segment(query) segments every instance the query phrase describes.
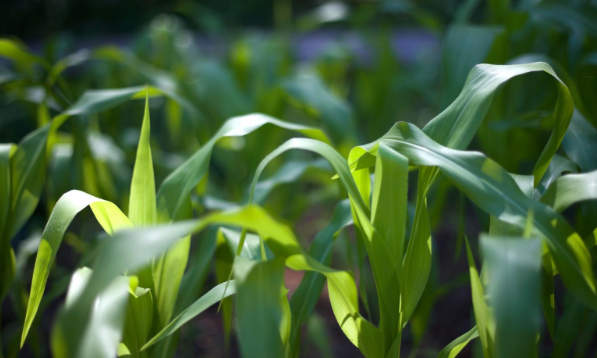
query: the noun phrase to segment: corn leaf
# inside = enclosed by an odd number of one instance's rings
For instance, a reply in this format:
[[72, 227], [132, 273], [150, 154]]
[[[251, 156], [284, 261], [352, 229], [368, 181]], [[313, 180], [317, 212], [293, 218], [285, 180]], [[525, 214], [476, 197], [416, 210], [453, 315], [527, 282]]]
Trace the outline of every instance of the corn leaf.
[[548, 169], [539, 185], [538, 185], [537, 189], [540, 194], [544, 194], [547, 189], [551, 184], [554, 181], [564, 173], [576, 173], [579, 171], [578, 167], [575, 163], [563, 156], [556, 154], [553, 158]]
[[284, 346], [280, 331], [282, 320], [282, 307], [280, 299], [280, 288], [283, 284], [284, 260], [276, 259], [268, 261], [254, 261], [239, 257], [236, 263], [235, 275], [238, 294], [235, 300], [235, 305], [238, 324], [238, 336], [242, 355], [248, 357], [268, 357], [275, 358], [284, 356]]
[[150, 119], [148, 103], [148, 97], [146, 97], [145, 110], [137, 151], [131, 184], [128, 216], [133, 225], [140, 226], [156, 224], [156, 193], [152, 157], [150, 145]]
[[[129, 281], [126, 277], [117, 277], [97, 296], [91, 309], [89, 321], [81, 333], [80, 342], [81, 352], [76, 355], [80, 357], [101, 358], [113, 358], [121, 339], [121, 334], [124, 323], [123, 319], [127, 305]], [[91, 269], [81, 268], [74, 273], [67, 294], [66, 309], [77, 300], [84, 291], [92, 275]], [[51, 341], [53, 357], [65, 357], [65, 349], [59, 337], [53, 336]]]
[[13, 237], [21, 228], [29, 218], [37, 206], [43, 188], [46, 168], [46, 145], [50, 127], [48, 126], [43, 126], [25, 137], [21, 142], [11, 158], [11, 166], [10, 170], [11, 178], [11, 212], [9, 221], [10, 229], [7, 233], [9, 238]]
[[485, 358], [489, 358], [494, 357], [494, 351], [495, 327], [493, 318], [485, 299], [484, 289], [480, 279], [468, 240], [466, 240], [466, 247], [470, 278], [471, 282], [471, 290], [474, 314], [477, 327], [478, 334], [482, 344], [483, 354]]
[[326, 171], [329, 170], [329, 165], [322, 158], [315, 160], [291, 160], [287, 161], [271, 176], [261, 181], [256, 185], [253, 197], [253, 202], [257, 204], [261, 204], [273, 189], [279, 185], [293, 182], [297, 180], [306, 173], [309, 169], [317, 169]]
[[[301, 282], [292, 296], [290, 302], [290, 308], [292, 316], [290, 338], [291, 350], [289, 351], [298, 353], [300, 336], [300, 329], [303, 324], [311, 314], [322, 292], [325, 282], [325, 277], [317, 272], [306, 272]], [[352, 223], [350, 207], [348, 200], [344, 200], [339, 202], [334, 210], [333, 217], [326, 227], [317, 233], [309, 249], [309, 254], [316, 260], [327, 266], [331, 265], [332, 244], [339, 233], [343, 228]]]
[[199, 182], [207, 172], [212, 150], [218, 140], [225, 137], [245, 136], [266, 124], [271, 124], [286, 129], [296, 131], [308, 137], [326, 142], [330, 142], [324, 133], [318, 129], [281, 121], [263, 114], [250, 114], [244, 116], [234, 117], [228, 120], [208, 142], [192, 156], [167, 177], [161, 185], [157, 194], [158, 216], [158, 222], [168, 222], [176, 217], [188, 195]]
[[503, 237], [491, 235], [482, 235], [480, 239], [488, 276], [488, 294], [496, 327], [495, 332], [495, 343], [496, 357], [501, 358], [509, 357], [520, 358], [533, 356], [535, 349], [535, 342], [541, 325], [540, 292], [541, 258], [541, 242], [539, 238], [529, 239], [513, 237]]
[[533, 169], [536, 185], [540, 181], [565, 134], [573, 113], [573, 104], [570, 92], [563, 82], [559, 79], [553, 70], [547, 63], [538, 62], [525, 64], [507, 65], [490, 65], [484, 64], [476, 65], [470, 73], [463, 89], [460, 94], [452, 104], [427, 124], [423, 130], [429, 137], [440, 144], [450, 148], [463, 149], [467, 147], [479, 127], [487, 112], [494, 94], [501, 85], [510, 79], [527, 73], [541, 71], [553, 76], [557, 81], [559, 97], [556, 103], [551, 136]]
[[[406, 224], [408, 173], [408, 159], [390, 148], [382, 144], [378, 151], [375, 169], [375, 178], [372, 195], [371, 211], [372, 225], [384, 241], [391, 261], [384, 262], [385, 270], [392, 272], [403, 280], [396, 282], [400, 285], [377, 288], [381, 299], [380, 312], [381, 316], [380, 327], [384, 333], [384, 340], [386, 352], [388, 353], [395, 343], [393, 356], [399, 356], [402, 326], [401, 317], [401, 310], [408, 308], [414, 310], [414, 306], [407, 295], [402, 303], [403, 307], [397, 304], [396, 295], [404, 294], [400, 298], [405, 298], [404, 293], [424, 289], [427, 280], [417, 280], [416, 271], [413, 271], [412, 261], [408, 260], [411, 256], [407, 256], [407, 264], [403, 276], [401, 276], [405, 242], [404, 243]], [[429, 247], [424, 247], [421, 253], [413, 260], [422, 261], [431, 258]], [[393, 291], [388, 294], [384, 291]], [[427, 276], [428, 272], [422, 274]], [[419, 254], [418, 249], [415, 255]]]
[[150, 347], [164, 338], [170, 335], [179, 329], [183, 325], [219, 301], [224, 293], [224, 288], [228, 283], [228, 287], [225, 294], [225, 298], [236, 293], [236, 285], [234, 280], [229, 283], [225, 282], [216, 286], [202, 296], [171, 321], [158, 333], [145, 344], [142, 348], [144, 350]]
[[148, 356], [145, 352], [140, 352], [142, 347], [148, 340], [153, 318], [153, 297], [150, 289], [139, 287], [129, 287], [128, 305], [126, 309], [125, 320], [123, 335], [123, 342], [129, 350], [129, 355], [136, 358], [143, 358]]
[[15, 266], [12, 258], [9, 232], [9, 217], [11, 210], [11, 178], [10, 163], [11, 155], [16, 151], [16, 146], [11, 144], [0, 144], [0, 235], [0, 303], [10, 289], [15, 273]]
[[[523, 233], [523, 228], [501, 221], [494, 216], [490, 216], [489, 235], [506, 236], [521, 236]], [[527, 198], [533, 199], [533, 188], [534, 178], [531, 174], [527, 176], [523, 175], [510, 174], [519, 188]]]
[[70, 191], [62, 196], [54, 208], [42, 235], [35, 264], [29, 299], [21, 341], [21, 346], [23, 345], [36, 314], [43, 295], [51, 267], [65, 232], [77, 213], [90, 206], [96, 218], [104, 230], [110, 234], [122, 228], [132, 226], [128, 219], [114, 204], [102, 200], [80, 191]]
[[576, 174], [571, 174], [560, 177], [553, 182], [551, 184], [541, 198], [541, 202], [554, 208], [554, 211], [561, 212], [570, 206], [576, 203], [588, 200], [593, 200], [597, 199], [597, 170], [588, 173]]
[[0, 39], [0, 57], [5, 58], [17, 63], [29, 65], [36, 64], [40, 64], [47, 65], [44, 59], [37, 56], [32, 53], [22, 44], [16, 41], [11, 40], [7, 39]]
[[500, 27], [457, 25], [450, 27], [447, 31], [443, 44], [442, 67], [442, 108], [447, 107], [458, 95], [467, 78], [467, 75], [476, 64], [484, 62], [488, 56], [497, 36], [505, 30]]
[[437, 358], [455, 358], [466, 346], [470, 341], [474, 339], [479, 337], [479, 333], [476, 326], [469, 331], [457, 338], [448, 345], [441, 350]]

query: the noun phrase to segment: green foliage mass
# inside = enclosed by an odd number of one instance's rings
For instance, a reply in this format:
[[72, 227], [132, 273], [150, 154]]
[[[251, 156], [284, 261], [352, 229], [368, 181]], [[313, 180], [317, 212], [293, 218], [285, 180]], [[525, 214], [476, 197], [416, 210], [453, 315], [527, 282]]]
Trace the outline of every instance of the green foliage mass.
[[[298, 31], [347, 23], [369, 44], [373, 63], [367, 63], [341, 38], [311, 61], [299, 63], [293, 55], [288, 29], [269, 35], [245, 35], [231, 39], [223, 57], [206, 56], [175, 16], [160, 17], [127, 49], [111, 46], [80, 50], [58, 59], [38, 55], [16, 39], [0, 39], [2, 106], [0, 157], [0, 303], [12, 312], [0, 324], [0, 357], [17, 357], [24, 348], [37, 357], [172, 358], [180, 347], [180, 328], [217, 304], [227, 351], [233, 336], [243, 357], [305, 357], [304, 342], [311, 342], [323, 357], [333, 355], [329, 334], [315, 305], [326, 296], [345, 344], [352, 344], [367, 358], [418, 356], [455, 357], [471, 343], [484, 358], [588, 356], [597, 327], [597, 283], [595, 269], [597, 237], [597, 80], [597, 9], [592, 2], [466, 1], [452, 9], [448, 25], [424, 3], [383, 1], [374, 6], [345, 6], [343, 16], [329, 20], [321, 8], [295, 21]], [[470, 286], [472, 320], [464, 326], [446, 321], [454, 340], [442, 349], [423, 350], [422, 337], [435, 334], [428, 326], [435, 303], [450, 296], [463, 282]], [[410, 63], [398, 60], [392, 48], [392, 16], [406, 17], [443, 39], [438, 62], [426, 53]], [[468, 263], [460, 280], [440, 284], [437, 276], [442, 270], [436, 246], [439, 237]], [[41, 319], [58, 302], [46, 345]], [[287, 277], [293, 272], [305, 272], [293, 287]], [[64, 246], [70, 247], [71, 257], [61, 263]]]

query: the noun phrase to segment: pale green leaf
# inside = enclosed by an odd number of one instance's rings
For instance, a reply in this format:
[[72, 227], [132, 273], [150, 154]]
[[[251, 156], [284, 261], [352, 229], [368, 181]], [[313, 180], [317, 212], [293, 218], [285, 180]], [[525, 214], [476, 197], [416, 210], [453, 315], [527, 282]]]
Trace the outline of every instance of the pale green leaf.
[[156, 193], [152, 157], [150, 145], [150, 119], [148, 103], [148, 98], [146, 98], [145, 109], [137, 151], [131, 184], [128, 216], [131, 222], [137, 226], [152, 225], [156, 223]]
[[[80, 350], [74, 355], [78, 357], [101, 358], [113, 358], [117, 352], [122, 335], [122, 331], [124, 324], [124, 317], [127, 305], [129, 281], [126, 277], [117, 277], [96, 297], [89, 313], [90, 318], [82, 330], [79, 344]], [[74, 273], [67, 293], [66, 306], [67, 308], [80, 297], [92, 276], [92, 272], [87, 268], [81, 268]], [[51, 341], [53, 357], [66, 357], [66, 351], [60, 336], [53, 335]]]
[[466, 240], [466, 246], [471, 284], [471, 290], [474, 314], [478, 332], [482, 345], [483, 353], [485, 358], [490, 358], [494, 356], [494, 350], [495, 328], [494, 321], [489, 308], [485, 300], [485, 296], [483, 286], [480, 279], [468, 240]]
[[80, 191], [70, 191], [62, 196], [54, 208], [42, 235], [34, 268], [30, 294], [21, 342], [23, 344], [36, 314], [43, 295], [51, 267], [65, 232], [77, 213], [90, 205], [96, 218], [105, 231], [111, 234], [120, 229], [132, 225], [128, 219], [113, 203], [107, 202]]
[[457, 338], [448, 345], [441, 350], [437, 358], [455, 358], [468, 344], [472, 340], [479, 337], [479, 333], [476, 326], [469, 331]]

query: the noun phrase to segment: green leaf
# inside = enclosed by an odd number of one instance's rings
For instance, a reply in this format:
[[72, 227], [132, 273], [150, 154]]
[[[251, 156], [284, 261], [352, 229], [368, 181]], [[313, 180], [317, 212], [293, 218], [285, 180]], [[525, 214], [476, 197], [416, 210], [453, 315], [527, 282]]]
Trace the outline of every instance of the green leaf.
[[591, 171], [597, 169], [597, 131], [580, 113], [576, 111], [573, 116], [563, 141], [562, 142], [562, 146], [567, 157], [569, 158], [580, 167], [582, 171]]
[[16, 151], [16, 146], [12, 144], [0, 144], [0, 235], [0, 303], [10, 289], [15, 273], [15, 267], [12, 262], [9, 229], [9, 217], [11, 210], [11, 172], [10, 163], [11, 155]]
[[36, 130], [25, 137], [20, 143], [16, 151], [11, 158], [11, 199], [10, 220], [6, 223], [10, 225], [10, 230], [7, 234], [10, 239], [17, 233], [29, 218], [37, 206], [44, 184], [46, 168], [46, 150], [47, 138], [51, 127], [47, 125]]
[[131, 356], [131, 353], [127, 346], [123, 343], [119, 343], [117, 350], [117, 355], [118, 357], [122, 357]]
[[481, 235], [480, 240], [488, 276], [488, 294], [496, 327], [495, 332], [495, 344], [496, 356], [504, 358], [509, 357], [515, 358], [532, 357], [535, 351], [535, 343], [541, 324], [540, 294], [541, 290], [541, 242], [539, 238], [529, 239], [517, 237], [486, 235]]
[[[293, 294], [290, 301], [290, 307], [292, 316], [290, 337], [291, 351], [298, 354], [300, 333], [300, 328], [310, 315], [321, 295], [325, 282], [325, 277], [317, 272], [306, 272], [301, 282]], [[336, 237], [343, 228], [352, 223], [352, 217], [348, 200], [344, 200], [339, 202], [334, 210], [333, 217], [326, 227], [317, 233], [309, 249], [309, 254], [316, 260], [327, 266], [331, 264], [332, 245]]]
[[547, 63], [539, 62], [526, 64], [506, 65], [491, 65], [483, 64], [477, 65], [472, 69], [460, 94], [452, 104], [427, 124], [423, 129], [426, 135], [440, 144], [451, 148], [462, 149], [467, 147], [485, 117], [494, 94], [502, 84], [515, 77], [528, 73], [541, 71], [553, 76], [557, 83], [559, 96], [555, 106], [552, 133], [550, 138], [533, 169], [536, 185], [540, 181], [565, 134], [573, 113], [573, 104], [570, 92], [563, 82], [559, 79], [553, 70]]
[[5, 38], [0, 40], [0, 57], [3, 57], [17, 63], [22, 64], [30, 65], [39, 63], [46, 65], [45, 60], [27, 50], [25, 46], [18, 42], [14, 41]]
[[157, 195], [158, 215], [158, 222], [167, 222], [175, 218], [189, 194], [206, 174], [208, 168], [212, 150], [218, 140], [225, 137], [245, 136], [266, 124], [272, 124], [281, 128], [296, 131], [308, 137], [320, 140], [324, 142], [329, 142], [326, 135], [320, 130], [314, 128], [281, 121], [263, 114], [250, 114], [244, 116], [234, 117], [228, 120], [208, 142], [166, 178], [160, 187]]
[[572, 297], [565, 297], [564, 304], [564, 309], [556, 327], [556, 331], [552, 356], [554, 358], [564, 358], [570, 356], [570, 351], [579, 335], [583, 321], [589, 313], [585, 305]]
[[[523, 228], [501, 221], [494, 216], [490, 216], [489, 235], [508, 236], [521, 236], [523, 233]], [[527, 198], [533, 199], [533, 189], [534, 177], [531, 175], [522, 175], [510, 174], [519, 188]]]
[[[150, 145], [150, 117], [148, 103], [148, 94], [146, 94], [145, 108], [135, 163], [131, 182], [128, 212], [128, 216], [133, 225], [140, 226], [148, 226], [156, 224], [157, 218], [155, 181], [154, 176], [152, 157]], [[152, 276], [152, 269], [149, 267], [139, 273], [139, 278], [143, 287], [154, 289], [154, 280]], [[127, 344], [130, 350], [132, 348]]]
[[47, 80], [49, 84], [54, 84], [59, 78], [63, 71], [64, 71], [68, 68], [82, 64], [90, 58], [91, 52], [86, 49], [82, 49], [65, 57], [60, 60], [53, 65], [48, 75], [48, 79]]
[[[152, 268], [153, 286], [156, 297], [156, 304], [158, 315], [159, 323], [158, 327], [164, 327], [171, 319], [177, 299], [180, 285], [188, 260], [190, 251], [190, 236], [186, 236], [177, 241], [165, 254], [157, 258]], [[186, 207], [181, 211], [176, 219], [187, 219], [191, 217], [191, 206], [190, 199], [188, 199]]]
[[403, 264], [402, 283], [403, 320], [402, 323], [406, 324], [412, 315], [424, 291], [431, 270], [432, 260], [432, 249], [431, 230], [426, 200], [426, 189], [422, 184], [421, 172], [419, 175], [419, 184], [417, 188], [417, 195], [414, 219], [411, 234]]
[[[423, 291], [426, 284], [427, 272], [423, 272], [424, 280], [418, 280], [417, 271], [412, 271], [413, 267], [408, 255], [405, 261], [404, 275], [401, 276], [404, 253], [407, 210], [408, 159], [385, 145], [380, 145], [375, 168], [375, 179], [373, 188], [371, 210], [372, 225], [384, 241], [390, 261], [384, 262], [385, 269], [400, 277], [400, 286], [377, 288], [381, 298], [384, 291], [394, 291], [381, 301], [380, 313], [382, 317], [380, 321], [380, 327], [384, 334], [385, 349], [387, 353], [396, 341], [395, 355], [399, 356], [402, 326], [401, 311], [411, 311], [404, 317], [409, 317], [414, 308], [410, 293], [418, 290]], [[426, 258], [430, 260], [431, 254], [428, 246], [421, 249], [421, 254], [414, 259], [423, 262]], [[394, 300], [396, 294], [402, 294], [402, 308]]]
[[471, 284], [471, 290], [475, 319], [479, 336], [482, 344], [483, 354], [485, 358], [489, 358], [493, 357], [494, 348], [495, 326], [494, 321], [489, 308], [485, 300], [484, 290], [474, 260], [468, 240], [465, 239]]
[[309, 74], [304, 74], [292, 79], [285, 80], [282, 84], [283, 88], [292, 101], [314, 117], [320, 120], [325, 128], [327, 128], [335, 143], [341, 143], [345, 141], [353, 142], [356, 135], [355, 126], [352, 112], [348, 104], [344, 102], [336, 95], [328, 89], [317, 76]]
[[446, 107], [457, 98], [458, 94], [466, 80], [469, 73], [474, 66], [486, 60], [495, 41], [497, 36], [504, 31], [501, 27], [457, 25], [455, 26], [450, 26], [443, 41], [442, 62], [442, 108]]
[[[80, 351], [74, 356], [96, 358], [113, 358], [117, 350], [121, 338], [128, 297], [129, 278], [124, 277], [116, 277], [96, 298], [92, 306], [89, 320], [82, 332], [80, 339]], [[93, 272], [87, 268], [81, 268], [74, 273], [67, 293], [66, 304], [66, 309], [78, 299], [88, 284]], [[64, 357], [66, 352], [60, 336], [53, 335], [51, 341], [53, 357]]]
[[235, 275], [237, 283], [237, 295], [235, 301], [236, 316], [238, 323], [238, 335], [241, 353], [246, 357], [267, 357], [276, 358], [284, 356], [284, 347], [280, 329], [282, 322], [282, 307], [280, 299], [280, 289], [283, 284], [284, 260], [278, 259], [267, 261], [255, 261], [238, 257], [235, 267]]
[[293, 182], [297, 180], [306, 173], [309, 169], [329, 170], [329, 165], [322, 158], [315, 160], [291, 160], [287, 161], [271, 176], [261, 181], [256, 185], [253, 197], [253, 202], [257, 204], [261, 204], [272, 190], [279, 185]]
[[554, 211], [561, 212], [570, 206], [576, 203], [588, 200], [593, 200], [597, 199], [597, 170], [588, 173], [576, 174], [571, 174], [560, 177], [553, 182], [551, 184], [541, 198], [541, 202], [554, 208]]
[[132, 225], [128, 219], [113, 203], [107, 202], [80, 191], [70, 191], [62, 196], [54, 208], [42, 235], [34, 268], [30, 294], [21, 341], [21, 346], [23, 345], [36, 314], [43, 295], [51, 267], [65, 232], [77, 213], [90, 205], [96, 218], [105, 231], [111, 234], [120, 229]]
[[139, 226], [152, 225], [156, 223], [157, 216], [156, 213], [156, 193], [152, 157], [150, 145], [150, 120], [148, 102], [148, 96], [146, 96], [145, 111], [143, 119], [135, 163], [131, 184], [128, 216], [130, 220], [134, 225]]
[[221, 283], [213, 288], [184, 310], [184, 311], [171, 321], [158, 333], [145, 344], [142, 348], [143, 351], [178, 330], [183, 325], [219, 301], [224, 293], [224, 289], [227, 284], [229, 284], [224, 297], [230, 296], [236, 293], [236, 286], [235, 281]]
[[448, 345], [441, 350], [437, 358], [455, 358], [466, 346], [470, 341], [474, 339], [479, 337], [479, 333], [476, 326], [469, 331], [457, 338]]
[[542, 245], [543, 254], [541, 258], [543, 267], [542, 276], [542, 283], [541, 302], [547, 326], [552, 339], [555, 337], [555, 303], [554, 280], [554, 269], [552, 256], [545, 242], [543, 242]]
[[393, 264], [401, 273], [401, 266], [404, 254], [405, 241], [405, 232], [407, 212], [408, 163], [408, 159], [395, 151], [384, 145], [380, 145], [375, 168], [375, 178], [372, 196], [371, 212], [372, 224], [386, 242], [386, 245], [390, 251], [390, 255], [394, 260]]
[[129, 288], [129, 295], [125, 318], [123, 342], [129, 350], [129, 355], [136, 358], [147, 357], [147, 354], [140, 351], [142, 347], [148, 339], [153, 319], [153, 298], [150, 289], [134, 286]]
[[[138, 58], [132, 52], [124, 51], [115, 46], [106, 46], [95, 49], [92, 53], [92, 57], [95, 59], [115, 61], [123, 64], [127, 66], [132, 70], [140, 74], [145, 81], [160, 92], [164, 94], [178, 103], [190, 114], [193, 120], [203, 116], [198, 108], [194, 104], [190, 102], [182, 95], [180, 86], [177, 80], [172, 74], [168, 72], [153, 66]], [[203, 121], [198, 124], [205, 125]]]
[[114, 89], [90, 90], [85, 91], [83, 95], [73, 104], [66, 110], [55, 118], [60, 118], [64, 116], [70, 116], [96, 113], [108, 110], [126, 102], [132, 99], [141, 99], [148, 96], [151, 97], [162, 95], [159, 90], [148, 86], [137, 86], [133, 87]]
[[547, 189], [551, 184], [554, 181], [564, 173], [576, 173], [579, 171], [578, 167], [575, 163], [563, 156], [556, 154], [553, 158], [542, 180], [537, 188], [540, 194], [544, 194]]

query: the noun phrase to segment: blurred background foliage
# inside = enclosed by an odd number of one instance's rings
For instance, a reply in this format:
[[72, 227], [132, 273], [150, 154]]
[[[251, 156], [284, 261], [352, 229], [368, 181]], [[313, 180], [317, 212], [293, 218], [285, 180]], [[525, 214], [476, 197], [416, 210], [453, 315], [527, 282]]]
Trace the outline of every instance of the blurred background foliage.
[[[157, 184], [214, 135], [228, 118], [258, 111], [291, 122], [323, 128], [338, 151], [346, 157], [351, 147], [378, 139], [397, 121], [409, 121], [421, 127], [458, 97], [471, 68], [478, 63], [504, 64], [547, 61], [571, 91], [577, 109], [552, 171], [583, 172], [597, 169], [597, 101], [597, 0], [489, 0], [439, 1], [362, 0], [348, 1], [270, 0], [134, 1], [4, 0], [0, 17], [0, 34], [14, 42], [0, 42], [0, 143], [16, 143], [82, 98], [87, 91], [151, 85], [166, 95], [150, 99], [152, 130], [151, 143]], [[10, 241], [22, 262], [22, 277], [31, 277], [32, 264], [25, 264], [53, 206], [63, 193], [76, 188], [115, 203], [126, 212], [132, 169], [143, 116], [143, 102], [123, 102], [96, 113], [72, 118], [53, 139], [48, 161], [48, 179], [40, 204], [28, 224]], [[413, 355], [433, 356], [457, 335], [470, 329], [471, 315], [462, 237], [488, 225], [488, 219], [456, 193], [446, 180], [440, 180], [430, 191], [430, 216], [437, 243], [435, 260], [448, 270], [435, 267], [404, 344]], [[480, 149], [510, 172], [529, 174], [550, 134], [552, 111], [557, 92], [553, 80], [537, 72], [511, 81], [497, 94], [471, 149]], [[338, 185], [328, 185], [331, 172], [328, 164], [304, 153], [290, 153], [290, 160], [267, 167], [263, 194], [255, 199], [277, 218], [293, 226], [302, 240], [308, 243], [331, 216], [334, 201], [343, 196]], [[279, 128], [265, 127], [256, 135], [223, 139], [215, 146], [208, 179], [196, 188], [192, 202], [197, 213], [226, 208], [247, 200], [247, 189], [258, 162], [291, 135]], [[305, 356], [359, 356], [338, 330], [325, 307], [307, 323]], [[70, 248], [58, 256], [58, 269], [51, 272], [55, 298], [63, 295], [69, 276], [64, 275], [93, 255], [94, 242], [89, 240], [98, 227], [83, 220], [64, 239]], [[221, 324], [214, 312], [182, 333], [179, 356], [193, 356], [193, 347], [214, 358], [225, 354]], [[2, 345], [10, 346], [23, 313], [17, 298], [2, 304]], [[356, 241], [337, 240], [338, 268], [362, 267]], [[597, 212], [594, 205], [585, 204], [568, 213], [583, 236], [593, 231]], [[181, 297], [180, 307], [185, 307], [202, 292], [205, 280], [219, 280], [190, 265], [188, 271], [200, 277]], [[596, 348], [590, 338], [597, 326], [597, 316], [592, 312], [578, 338], [584, 340], [577, 357]], [[361, 279], [363, 302], [375, 304], [373, 286]], [[47, 351], [44, 344], [27, 347], [22, 355], [45, 356]], [[216, 249], [199, 246], [192, 252], [202, 266], [201, 252]], [[43, 343], [49, 323], [42, 320], [38, 338]], [[581, 139], [590, 144], [587, 151], [580, 154], [575, 144]], [[53, 317], [57, 308], [48, 302], [47, 317]], [[433, 303], [454, 289], [446, 303]], [[583, 306], [570, 314], [590, 314]], [[366, 307], [371, 318], [378, 308]], [[358, 274], [372, 275], [366, 269]], [[570, 296], [566, 304], [575, 304]]]

